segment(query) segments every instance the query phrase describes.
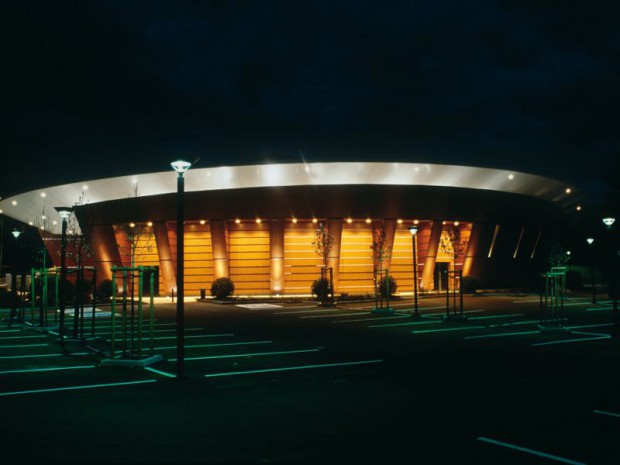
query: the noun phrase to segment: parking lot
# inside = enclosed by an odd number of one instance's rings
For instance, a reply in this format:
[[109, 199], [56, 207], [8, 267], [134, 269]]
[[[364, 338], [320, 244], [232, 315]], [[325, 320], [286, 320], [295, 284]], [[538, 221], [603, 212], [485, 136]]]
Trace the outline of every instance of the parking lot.
[[[445, 321], [445, 298], [421, 298], [418, 318], [412, 318], [412, 300], [394, 300], [392, 313], [372, 312], [374, 302], [351, 302], [323, 308], [310, 301], [279, 301], [226, 304], [186, 302], [185, 361], [186, 380], [176, 380], [176, 341], [175, 304], [158, 304], [155, 309], [154, 352], [165, 360], [146, 367], [100, 367], [102, 356], [82, 344], [67, 344], [64, 354], [55, 335], [26, 325], [2, 323], [0, 330], [0, 397], [5, 463], [321, 463], [338, 462], [519, 464], [523, 463], [620, 464], [620, 453], [615, 441], [620, 433], [619, 375], [617, 365], [619, 351], [610, 302], [603, 299], [592, 305], [588, 296], [573, 295], [564, 302], [563, 331], [541, 331], [538, 295], [471, 295], [464, 299], [464, 320]], [[105, 339], [110, 326], [109, 316], [96, 318], [96, 334]]]

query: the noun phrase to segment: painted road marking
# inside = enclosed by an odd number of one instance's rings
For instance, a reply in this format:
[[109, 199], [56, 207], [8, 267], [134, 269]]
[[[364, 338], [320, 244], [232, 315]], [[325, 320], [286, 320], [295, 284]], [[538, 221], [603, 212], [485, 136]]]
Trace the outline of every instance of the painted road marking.
[[[184, 339], [201, 338], [225, 337], [233, 336], [235, 335], [231, 333], [231, 334], [206, 335], [196, 335], [184, 336]], [[178, 337], [176, 336], [160, 336], [158, 337], [153, 337], [153, 340], [164, 340], [175, 339]], [[146, 340], [149, 338], [143, 338]]]
[[273, 372], [292, 371], [296, 370], [313, 369], [332, 367], [343, 366], [361, 365], [366, 364], [383, 363], [382, 359], [377, 359], [375, 360], [370, 360], [350, 362], [346, 362], [325, 364], [305, 365], [268, 369], [252, 370], [233, 372], [224, 372], [214, 373], [203, 375], [208, 378], [228, 376], [252, 374]]
[[[306, 349], [283, 351], [278, 351], [260, 352], [240, 354], [231, 354], [215, 356], [189, 357], [184, 358], [185, 361], [194, 360], [221, 359], [230, 358], [238, 358], [254, 356], [259, 356], [280, 355], [287, 354], [304, 353], [317, 352], [321, 350], [319, 347], [314, 349]], [[167, 361], [174, 362], [178, 360], [175, 358], [171, 358]]]
[[440, 322], [439, 320], [436, 320], [432, 321], [418, 321], [402, 323], [383, 324], [373, 325], [369, 325], [368, 328], [388, 327], [403, 326], [423, 325], [430, 324], [436, 324]]
[[14, 370], [0, 371], [0, 375], [6, 374], [23, 373], [45, 372], [50, 371], [54, 371], [69, 370], [78, 369], [95, 368], [95, 365], [86, 365], [84, 366], [62, 367], [47, 368], [29, 369], [20, 369]]
[[238, 304], [234, 306], [249, 309], [269, 309], [280, 308], [283, 306], [274, 304], [266, 303], [257, 303], [253, 304]]
[[502, 337], [520, 335], [536, 334], [540, 334], [540, 330], [537, 330], [533, 331], [516, 332], [482, 335], [465, 337], [464, 339], [478, 339], [487, 338]]
[[[246, 342], [230, 343], [208, 344], [190, 345], [186, 345], [185, 348], [194, 348], [217, 347], [236, 346], [241, 345], [264, 344], [269, 344], [274, 341], [267, 340], [265, 341], [256, 341]], [[175, 346], [159, 347], [155, 347], [154, 350], [168, 350], [177, 349], [176, 344]]]
[[[433, 313], [428, 313], [420, 314], [421, 317], [433, 318], [437, 319], [440, 318], [445, 315], [445, 312], [435, 312]], [[481, 313], [487, 311], [483, 309], [477, 309], [475, 310], [467, 310], [463, 311], [464, 315], [466, 312], [467, 314], [472, 313]], [[438, 308], [443, 308], [445, 311], [445, 306], [444, 307], [440, 307]]]
[[610, 416], [620, 418], [620, 413], [609, 412], [607, 411], [597, 410], [593, 410], [594, 413]]
[[0, 333], [18, 332], [23, 331], [20, 329], [13, 329], [9, 330], [0, 330]]
[[592, 335], [596, 337], [577, 338], [569, 339], [565, 339], [557, 341], [553, 341], [538, 343], [531, 344], [531, 346], [540, 346], [571, 343], [590, 341], [595, 340], [607, 339], [611, 339], [611, 335], [595, 333], [579, 332], [574, 331], [572, 334]]
[[614, 309], [612, 308], [614, 307], [592, 307], [594, 308], [589, 308], [585, 310], [588, 312], [605, 311]]
[[[372, 315], [369, 315], [373, 318], [370, 318], [373, 321], [381, 320], [398, 319], [407, 318], [411, 318], [411, 315], [398, 315], [386, 317], [372, 317]], [[333, 321], [331, 322], [335, 324], [340, 323], [363, 322], [368, 322], [369, 318], [365, 318], [357, 319], [345, 320], [341, 320]]]
[[319, 313], [332, 312], [335, 310], [331, 309], [316, 309], [316, 307], [315, 306], [313, 310], [300, 310], [294, 311], [276, 312], [275, 315], [283, 315], [296, 314], [315, 313]]
[[578, 329], [594, 327], [603, 327], [614, 326], [614, 323], [607, 323], [603, 324], [593, 324], [587, 325], [571, 326], [566, 327], [569, 329]]
[[523, 452], [553, 460], [573, 465], [586, 465], [585, 463], [576, 461], [534, 450], [508, 443], [491, 439], [484, 437], [478, 437], [477, 439], [480, 441], [496, 445]]
[[48, 344], [25, 344], [21, 345], [4, 345], [0, 346], [0, 349], [11, 348], [16, 348], [35, 347], [41, 347], [48, 346]]
[[506, 318], [519, 316], [523, 316], [523, 314], [507, 314], [503, 315], [486, 316], [480, 317], [470, 317], [467, 319], [472, 320], [480, 320], [489, 319]]
[[448, 328], [444, 328], [428, 330], [419, 330], [411, 331], [411, 334], [417, 334], [430, 333], [448, 331], [461, 331], [473, 329], [483, 329], [487, 327], [485, 326], [464, 326], [466, 327]]
[[91, 389], [111, 387], [141, 384], [157, 382], [157, 380], [144, 380], [138, 381], [123, 382], [103, 384], [71, 386], [67, 387], [21, 391], [17, 391], [0, 393], [0, 396], [22, 395], [27, 394], [32, 394], [63, 391], [74, 390]]
[[0, 340], [17, 339], [22, 339], [41, 338], [45, 338], [48, 336], [44, 334], [40, 335], [24, 336], [22, 336], [0, 337]]
[[[0, 360], [5, 359], [20, 359], [33, 358], [56, 357], [66, 357], [66, 354], [59, 353], [57, 354], [38, 354], [28, 355], [6, 356], [0, 356]], [[92, 353], [85, 352], [83, 353], [71, 353], [71, 356], [78, 356], [91, 355]]]
[[354, 312], [350, 313], [342, 313], [330, 315], [318, 315], [304, 316], [300, 317], [300, 319], [321, 318], [326, 318], [333, 317], [335, 318], [352, 316], [361, 315], [365, 315], [368, 313], [364, 312]]

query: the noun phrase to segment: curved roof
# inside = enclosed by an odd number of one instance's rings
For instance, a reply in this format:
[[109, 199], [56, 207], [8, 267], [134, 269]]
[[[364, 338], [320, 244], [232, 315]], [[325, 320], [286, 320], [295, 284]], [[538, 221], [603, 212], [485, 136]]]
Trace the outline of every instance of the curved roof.
[[[412, 186], [445, 187], [493, 191], [534, 197], [562, 207], [570, 206], [576, 202], [575, 188], [561, 181], [536, 175], [519, 172], [495, 169], [454, 165], [378, 162], [331, 162], [327, 163], [300, 163], [238, 166], [190, 169], [185, 175], [185, 191], [190, 192], [295, 186], [359, 185], [382, 186]], [[32, 225], [42, 225], [41, 217], [45, 215], [45, 225], [60, 224], [61, 219], [53, 207], [75, 205], [84, 193], [84, 203], [91, 204], [136, 197], [156, 196], [175, 193], [177, 189], [177, 175], [173, 170], [162, 172], [100, 179], [61, 185], [26, 192], [0, 200], [0, 211], [8, 216]]]

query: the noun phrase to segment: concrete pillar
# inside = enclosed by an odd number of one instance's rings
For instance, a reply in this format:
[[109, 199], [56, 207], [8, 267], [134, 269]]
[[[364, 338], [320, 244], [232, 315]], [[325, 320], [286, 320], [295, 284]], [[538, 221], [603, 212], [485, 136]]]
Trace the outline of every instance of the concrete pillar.
[[430, 237], [424, 261], [424, 267], [422, 273], [422, 289], [427, 291], [433, 289], [434, 270], [435, 268], [436, 259], [443, 227], [441, 221], [434, 221], [432, 224]]
[[343, 222], [342, 218], [328, 219], [328, 230], [334, 240], [333, 246], [328, 258], [328, 267], [333, 268], [333, 282], [334, 292], [337, 292], [338, 286], [340, 256], [342, 233]]
[[284, 221], [280, 219], [275, 220], [271, 220], [269, 224], [270, 236], [270, 291], [274, 294], [282, 294], [284, 289]]
[[177, 289], [176, 281], [175, 268], [168, 236], [168, 229], [165, 222], [158, 222], [153, 224], [153, 231], [155, 238], [158, 253], [160, 272], [162, 279], [164, 289], [159, 291], [165, 295], [170, 293], [171, 289]]
[[94, 263], [98, 270], [97, 277], [98, 284], [102, 281], [108, 279], [112, 279], [112, 266], [122, 266], [122, 263], [117, 243], [116, 243], [114, 230], [112, 225], [108, 224], [106, 225], [93, 225], [92, 230], [93, 242], [96, 253]]
[[466, 251], [462, 269], [463, 276], [470, 276], [472, 272], [473, 264], [476, 257], [477, 252], [479, 245], [481, 234], [482, 229], [481, 224], [473, 223]]
[[212, 246], [214, 273], [215, 280], [216, 279], [230, 276], [229, 263], [227, 248], [226, 223], [224, 220], [213, 220], [208, 223], [210, 223], [210, 227]]

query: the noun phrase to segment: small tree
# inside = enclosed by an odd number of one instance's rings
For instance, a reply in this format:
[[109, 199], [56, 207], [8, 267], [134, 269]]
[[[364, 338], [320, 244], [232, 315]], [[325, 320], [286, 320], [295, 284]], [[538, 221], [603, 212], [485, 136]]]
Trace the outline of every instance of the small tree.
[[372, 251], [373, 263], [375, 270], [380, 272], [384, 269], [391, 257], [391, 251], [387, 240], [383, 221], [373, 229], [373, 240], [370, 247]]
[[458, 257], [464, 255], [466, 252], [467, 243], [462, 236], [459, 228], [455, 226], [451, 226], [445, 229], [445, 234], [441, 234], [439, 247], [442, 252], [450, 257], [453, 263], [453, 268], [456, 269], [456, 261]]
[[547, 263], [550, 268], [555, 267], [566, 266], [570, 259], [570, 255], [566, 249], [559, 243], [555, 242], [557, 243], [552, 244], [547, 255]]
[[318, 227], [315, 234], [315, 239], [312, 243], [312, 245], [315, 249], [316, 254], [322, 258], [324, 268], [327, 267], [329, 255], [334, 245], [334, 239], [333, 235], [329, 232], [328, 228], [321, 222]]
[[[80, 208], [88, 204], [86, 197], [83, 191], [74, 205], [74, 213], [69, 218], [67, 222], [67, 242], [66, 257], [70, 260], [79, 268], [83, 267], [88, 260], [95, 256], [96, 252], [96, 242], [93, 233], [94, 222], [92, 216], [88, 210]], [[79, 209], [79, 219], [76, 213]]]

